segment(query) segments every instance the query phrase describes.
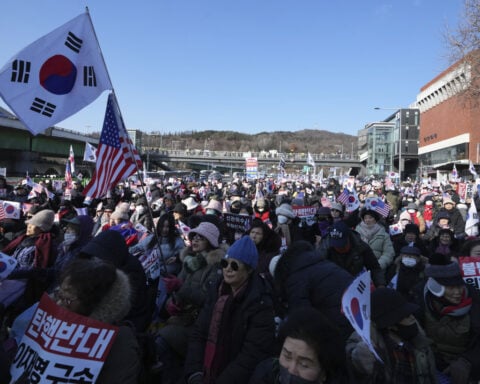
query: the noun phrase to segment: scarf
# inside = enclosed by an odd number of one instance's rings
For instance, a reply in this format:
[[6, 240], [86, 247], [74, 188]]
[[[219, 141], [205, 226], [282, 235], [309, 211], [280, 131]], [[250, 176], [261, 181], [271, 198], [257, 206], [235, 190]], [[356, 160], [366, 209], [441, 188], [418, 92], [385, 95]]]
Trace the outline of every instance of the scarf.
[[445, 255], [450, 255], [451, 253], [450, 247], [449, 245], [439, 244], [435, 250], [435, 253], [437, 253]]
[[420, 226], [420, 224], [419, 220], [417, 216], [417, 212], [413, 212], [415, 213], [409, 213], [410, 217], [410, 219], [411, 223], [416, 224], [418, 226]]
[[462, 294], [462, 298], [459, 304], [453, 305], [446, 301], [441, 299], [436, 301], [437, 304], [435, 309], [442, 315], [452, 316], [454, 317], [458, 317], [462, 316], [466, 314], [470, 311], [472, 304], [472, 298], [468, 296], [468, 292], [465, 287]]
[[228, 350], [232, 333], [230, 321], [232, 313], [232, 306], [234, 299], [243, 293], [246, 288], [248, 279], [241, 288], [233, 294], [230, 286], [222, 281], [219, 287], [219, 296], [216, 302], [213, 310], [205, 348], [204, 365], [204, 383], [214, 382], [220, 372], [224, 369], [230, 354]]
[[415, 383], [416, 379], [415, 358], [413, 354], [405, 344], [400, 345], [392, 340], [387, 336], [386, 339], [387, 348], [390, 356], [392, 368], [392, 384], [406, 384]]
[[425, 203], [424, 208], [423, 216], [426, 221], [432, 221], [433, 219], [433, 205], [426, 205]]
[[362, 241], [363, 240], [368, 243], [374, 236], [378, 231], [382, 229], [382, 227], [377, 223], [375, 223], [372, 227], [368, 226], [363, 222], [361, 223], [360, 224], [360, 229], [359, 233], [361, 234]]
[[287, 247], [288, 246], [291, 244], [291, 237], [290, 233], [289, 226], [288, 224], [278, 224], [275, 230], [275, 232], [279, 234], [281, 237], [285, 239], [285, 243]]
[[[52, 243], [52, 234], [49, 232], [39, 234], [35, 240], [35, 252], [32, 267], [39, 268], [45, 268], [53, 264], [53, 255], [51, 255]], [[22, 242], [27, 236], [24, 234], [12, 240], [2, 251], [4, 253], [9, 255], [13, 254], [16, 249]]]

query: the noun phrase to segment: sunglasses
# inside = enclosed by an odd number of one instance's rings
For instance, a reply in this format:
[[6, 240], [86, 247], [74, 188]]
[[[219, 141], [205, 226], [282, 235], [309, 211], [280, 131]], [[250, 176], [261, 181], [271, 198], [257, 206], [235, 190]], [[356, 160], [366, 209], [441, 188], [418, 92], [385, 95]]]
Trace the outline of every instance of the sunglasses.
[[223, 259], [220, 261], [220, 265], [222, 269], [226, 269], [229, 265], [233, 271], [238, 271], [240, 267], [238, 263], [235, 260], [229, 261], [227, 259]]

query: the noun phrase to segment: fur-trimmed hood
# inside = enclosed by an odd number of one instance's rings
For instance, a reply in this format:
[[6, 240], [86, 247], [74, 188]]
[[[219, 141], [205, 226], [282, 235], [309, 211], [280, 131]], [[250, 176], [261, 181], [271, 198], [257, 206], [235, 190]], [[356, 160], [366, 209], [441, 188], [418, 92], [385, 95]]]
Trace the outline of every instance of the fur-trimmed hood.
[[[224, 246], [224, 244], [221, 244], [219, 248], [210, 250], [206, 253], [203, 253], [203, 254], [208, 265], [213, 265], [219, 262], [224, 257], [226, 253], [227, 247]], [[191, 247], [185, 247], [180, 253], [180, 259], [183, 263], [185, 259], [186, 256], [191, 255], [195, 255], [195, 253], [193, 252]]]
[[128, 313], [131, 307], [131, 289], [129, 280], [126, 274], [117, 268], [116, 275], [116, 279], [108, 292], [89, 316], [94, 319], [111, 324], [121, 321]]

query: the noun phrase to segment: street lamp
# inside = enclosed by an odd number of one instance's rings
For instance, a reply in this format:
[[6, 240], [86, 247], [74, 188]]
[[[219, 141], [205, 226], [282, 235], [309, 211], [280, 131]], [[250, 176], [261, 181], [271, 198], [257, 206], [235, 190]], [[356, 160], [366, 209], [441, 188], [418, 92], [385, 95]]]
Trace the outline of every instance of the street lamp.
[[403, 149], [402, 136], [402, 109], [404, 108], [390, 108], [374, 107], [375, 110], [391, 110], [398, 111], [394, 114], [398, 113], [399, 115], [399, 119], [398, 117], [399, 122], [398, 141], [398, 158], [399, 162], [398, 164], [399, 180], [401, 183], [402, 177], [403, 168], [402, 165], [402, 153]]

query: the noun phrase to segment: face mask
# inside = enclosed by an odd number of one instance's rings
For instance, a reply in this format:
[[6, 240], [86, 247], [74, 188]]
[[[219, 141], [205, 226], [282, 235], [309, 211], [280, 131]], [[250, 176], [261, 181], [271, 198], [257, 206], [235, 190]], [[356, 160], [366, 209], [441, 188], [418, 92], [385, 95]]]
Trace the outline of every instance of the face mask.
[[291, 374], [287, 371], [289, 370], [281, 365], [279, 367], [280, 384], [313, 384], [318, 383], [318, 380], [312, 380], [314, 381], [304, 379], [299, 376]]
[[76, 241], [77, 237], [78, 236], [74, 233], [65, 233], [64, 238], [64, 244], [66, 245], [70, 245]]
[[401, 261], [404, 266], [409, 267], [413, 267], [417, 264], [417, 260], [415, 258], [409, 257], [402, 257]]
[[137, 214], [143, 214], [145, 211], [145, 207], [142, 205], [140, 205], [136, 207], [135, 210], [137, 212], [139, 213]]
[[207, 211], [206, 209], [206, 214], [212, 215], [216, 215], [216, 211], [212, 209], [208, 209]]
[[418, 328], [417, 323], [413, 323], [413, 324], [407, 326], [398, 324], [397, 327], [398, 329], [394, 332], [404, 340], [410, 340], [417, 336], [419, 331]]
[[278, 216], [278, 222], [279, 224], [283, 224], [287, 223], [288, 219], [287, 217], [283, 216], [279, 215], [281, 216]]

